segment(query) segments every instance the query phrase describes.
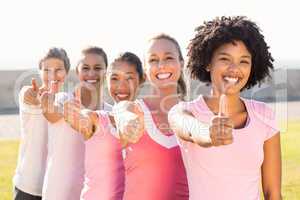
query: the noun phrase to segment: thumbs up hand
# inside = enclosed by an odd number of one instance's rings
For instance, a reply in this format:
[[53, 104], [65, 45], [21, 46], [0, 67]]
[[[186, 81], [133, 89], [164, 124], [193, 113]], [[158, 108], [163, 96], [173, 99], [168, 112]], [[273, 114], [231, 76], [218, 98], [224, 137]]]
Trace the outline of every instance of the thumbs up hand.
[[79, 101], [75, 99], [76, 100], [71, 100], [64, 102], [64, 119], [72, 128], [76, 130], [83, 135], [84, 139], [86, 140], [92, 137], [96, 130], [98, 123], [98, 116], [96, 112], [88, 109], [83, 110]]
[[31, 81], [31, 86], [27, 87], [27, 88], [24, 93], [23, 99], [24, 103], [28, 104], [29, 105], [38, 105], [40, 104], [39, 93], [40, 90], [38, 85], [35, 79], [33, 77]]
[[121, 141], [125, 147], [128, 143], [135, 143], [139, 141], [139, 140], [142, 136], [144, 132], [144, 114], [140, 107], [135, 103], [134, 102], [126, 101], [122, 101], [118, 103], [113, 107], [113, 113], [116, 124], [117, 129], [119, 133]]
[[219, 104], [219, 111], [218, 115], [214, 116], [211, 121], [210, 130], [210, 134], [211, 142], [212, 146], [216, 146], [225, 145], [231, 144], [233, 141], [232, 128], [233, 130], [233, 124], [231, 120], [228, 116], [227, 114], [228, 112], [227, 99], [226, 95], [222, 94], [220, 97]]
[[97, 88], [92, 85], [88, 84], [84, 82], [80, 82], [78, 86], [76, 87], [75, 91], [75, 95], [76, 99], [80, 101], [81, 105], [88, 109], [95, 110], [97, 109], [97, 106], [99, 102], [98, 96], [99, 98], [99, 93], [97, 89]]
[[54, 108], [55, 94], [59, 91], [59, 87], [58, 82], [54, 81], [51, 81], [51, 83], [50, 90], [48, 91], [43, 92], [43, 94], [41, 96], [41, 106], [44, 111], [50, 113], [54, 112]]

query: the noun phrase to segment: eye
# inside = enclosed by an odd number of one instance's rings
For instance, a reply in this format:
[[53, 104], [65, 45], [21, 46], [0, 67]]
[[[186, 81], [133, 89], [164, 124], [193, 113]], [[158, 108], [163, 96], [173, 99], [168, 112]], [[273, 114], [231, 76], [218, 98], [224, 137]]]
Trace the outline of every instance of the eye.
[[119, 79], [117, 77], [111, 77], [111, 79], [109, 80], [116, 81]]
[[230, 60], [226, 57], [220, 57], [219, 60], [224, 61], [228, 61]]
[[100, 71], [104, 69], [101, 67], [95, 67], [96, 72], [97, 71]]
[[57, 69], [55, 70], [59, 72], [63, 71], [63, 68], [59, 68]]
[[250, 64], [250, 62], [246, 60], [242, 60], [241, 63], [244, 64]]
[[174, 58], [170, 56], [166, 57], [166, 60], [173, 60]]
[[126, 79], [129, 80], [133, 80], [134, 78], [130, 76]]
[[149, 63], [158, 62], [158, 60], [153, 58], [150, 58], [148, 61]]

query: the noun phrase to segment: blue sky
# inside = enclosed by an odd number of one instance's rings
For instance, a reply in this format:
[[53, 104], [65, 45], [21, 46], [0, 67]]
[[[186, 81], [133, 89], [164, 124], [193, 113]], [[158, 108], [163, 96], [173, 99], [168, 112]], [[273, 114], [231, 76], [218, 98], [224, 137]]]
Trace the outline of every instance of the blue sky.
[[66, 49], [74, 65], [79, 58], [81, 49], [89, 45], [97, 45], [103, 47], [111, 58], [121, 51], [132, 51], [142, 57], [147, 39], [154, 34], [164, 32], [170, 34], [178, 40], [184, 53], [188, 43], [194, 34], [194, 28], [199, 25], [205, 20], [209, 20], [217, 16], [226, 15], [245, 15], [259, 24], [271, 49], [273, 55], [277, 61], [294, 60], [300, 60], [298, 45], [300, 45], [300, 31], [299, 24], [300, 14], [293, 0], [278, 1], [238, 0], [217, 1], [213, 0], [204, 1], [198, 0], [194, 1], [158, 0], [145, 1], [141, 0], [120, 0], [92, 1], [88, 0], [82, 1], [42, 0], [29, 0], [23, 1], [12, 0], [0, 2], [0, 11], [1, 32], [0, 37], [0, 69], [36, 68], [39, 59], [49, 47], [58, 46]]

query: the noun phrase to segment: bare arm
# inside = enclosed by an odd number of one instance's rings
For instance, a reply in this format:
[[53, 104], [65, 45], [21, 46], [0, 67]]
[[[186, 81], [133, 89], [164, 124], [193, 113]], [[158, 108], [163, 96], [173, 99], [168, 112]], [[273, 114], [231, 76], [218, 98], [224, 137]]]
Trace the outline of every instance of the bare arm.
[[282, 200], [281, 191], [281, 157], [280, 138], [280, 134], [278, 133], [266, 141], [265, 140], [264, 147], [264, 161], [262, 167], [262, 184], [264, 196], [265, 200]]
[[[183, 140], [195, 143], [203, 147], [207, 147], [211, 146], [211, 142], [208, 127], [200, 122], [200, 121], [196, 119], [192, 113], [186, 110], [184, 110], [179, 104], [175, 106], [169, 111], [168, 117], [169, 123], [175, 134]], [[199, 133], [203, 133], [204, 134], [199, 134]]]

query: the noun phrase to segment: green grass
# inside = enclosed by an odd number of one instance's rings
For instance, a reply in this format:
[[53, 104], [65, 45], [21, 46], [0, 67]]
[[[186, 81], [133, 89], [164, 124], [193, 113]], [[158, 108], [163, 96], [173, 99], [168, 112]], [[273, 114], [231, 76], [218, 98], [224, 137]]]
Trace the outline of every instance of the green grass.
[[300, 121], [294, 121], [288, 123], [287, 132], [281, 135], [282, 157], [283, 172], [282, 176], [283, 180], [283, 195], [284, 199], [289, 200], [300, 200]]
[[[300, 121], [292, 121], [288, 123], [287, 132], [281, 134], [283, 169], [283, 196], [285, 200], [300, 200]], [[0, 200], [12, 200], [12, 178], [15, 168], [17, 157], [18, 150], [18, 146], [19, 142], [16, 140], [0, 140]]]
[[0, 140], [0, 199], [3, 200], [11, 200], [12, 198], [12, 178], [15, 169], [17, 158], [19, 141], [15, 140]]

